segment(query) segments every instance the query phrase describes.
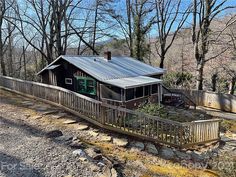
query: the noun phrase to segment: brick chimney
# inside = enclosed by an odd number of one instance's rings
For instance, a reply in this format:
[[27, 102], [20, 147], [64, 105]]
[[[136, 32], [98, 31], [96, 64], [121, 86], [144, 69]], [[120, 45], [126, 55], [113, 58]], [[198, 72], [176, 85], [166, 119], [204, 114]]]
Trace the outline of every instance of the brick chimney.
[[107, 51], [105, 52], [104, 53], [104, 58], [108, 61], [112, 60], [111, 59], [111, 51]]

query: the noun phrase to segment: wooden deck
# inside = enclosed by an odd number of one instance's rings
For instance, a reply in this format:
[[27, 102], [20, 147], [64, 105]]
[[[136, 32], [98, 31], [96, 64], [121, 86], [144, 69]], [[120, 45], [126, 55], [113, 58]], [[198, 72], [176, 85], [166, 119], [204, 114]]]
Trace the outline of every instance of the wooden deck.
[[191, 146], [208, 142], [216, 141], [220, 139], [219, 130], [221, 120], [217, 119], [198, 121], [187, 123], [182, 123], [160, 118], [156, 116], [151, 116], [146, 114], [131, 110], [103, 103], [85, 96], [60, 87], [40, 83], [27, 81], [3, 76], [0, 76], [0, 86], [5, 89], [30, 97], [33, 97], [38, 99], [63, 108], [64, 109], [83, 118], [92, 123], [103, 128], [131, 136], [139, 138], [180, 148], [185, 148]]

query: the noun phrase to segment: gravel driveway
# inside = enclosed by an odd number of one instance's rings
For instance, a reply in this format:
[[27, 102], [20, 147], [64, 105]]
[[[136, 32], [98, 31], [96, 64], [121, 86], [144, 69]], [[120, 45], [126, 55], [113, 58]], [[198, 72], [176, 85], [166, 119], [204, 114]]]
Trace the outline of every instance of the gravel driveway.
[[10, 100], [0, 94], [0, 177], [30, 177], [53, 176], [97, 176], [97, 174], [90, 169], [86, 164], [81, 162], [78, 158], [72, 154], [73, 150], [67, 146], [51, 139], [45, 138], [45, 130], [41, 129], [36, 125], [28, 124], [25, 114], [21, 113], [21, 108], [15, 106], [11, 104]]

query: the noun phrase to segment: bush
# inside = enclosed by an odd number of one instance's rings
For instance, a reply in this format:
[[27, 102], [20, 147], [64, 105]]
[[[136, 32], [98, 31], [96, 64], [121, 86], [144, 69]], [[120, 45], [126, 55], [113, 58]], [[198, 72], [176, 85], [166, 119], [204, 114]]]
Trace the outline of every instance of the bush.
[[163, 106], [161, 104], [159, 107], [159, 104], [147, 104], [138, 108], [138, 111], [149, 114], [149, 115], [158, 116], [163, 116], [161, 115], [166, 114], [166, 112]]

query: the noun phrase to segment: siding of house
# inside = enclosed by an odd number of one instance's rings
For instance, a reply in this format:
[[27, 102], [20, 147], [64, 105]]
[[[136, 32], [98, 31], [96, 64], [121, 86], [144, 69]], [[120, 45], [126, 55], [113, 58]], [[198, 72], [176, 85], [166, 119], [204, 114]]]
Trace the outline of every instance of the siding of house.
[[[96, 99], [99, 99], [99, 82], [94, 78], [81, 70], [77, 68], [71, 64], [65, 61], [64, 61], [61, 60], [54, 64], [59, 64], [61, 65], [57, 68], [52, 70], [46, 70], [41, 74], [42, 80], [42, 82], [48, 84], [52, 85], [56, 85], [76, 92], [76, 86], [77, 82], [75, 78], [75, 76], [85, 77], [89, 77], [94, 79], [96, 81], [97, 89], [97, 95], [94, 96], [90, 95], [85, 95]], [[66, 84], [65, 81], [66, 78], [71, 78], [72, 80], [72, 84]], [[54, 79], [50, 79], [50, 76], [52, 75], [56, 76], [56, 80], [55, 77]], [[55, 84], [55, 79], [56, 81], [56, 83]], [[51, 74], [50, 73], [51, 71]]]
[[[42, 82], [47, 84], [56, 85], [76, 92], [76, 87], [77, 81], [75, 78], [75, 76], [85, 77], [89, 77], [94, 79], [96, 82], [96, 88], [97, 88], [95, 96], [91, 95], [89, 95], [83, 94], [85, 95], [95, 99], [103, 101], [110, 104], [117, 105], [121, 105], [129, 109], [133, 109], [136, 108], [143, 103], [148, 101], [153, 103], [157, 103], [158, 101], [158, 94], [148, 96], [140, 98], [139, 98], [125, 102], [107, 101], [101, 99], [100, 92], [100, 84], [104, 84], [93, 77], [87, 73], [79, 69], [65, 60], [59, 60], [53, 64], [57, 65], [61, 65], [60, 66], [52, 70], [45, 70], [45, 71], [41, 73], [42, 81]], [[66, 84], [65, 81], [66, 78], [71, 78], [72, 80], [72, 84]], [[160, 75], [155, 75], [149, 77], [160, 78]], [[50, 76], [55, 76], [55, 78], [51, 79], [50, 80]]]

